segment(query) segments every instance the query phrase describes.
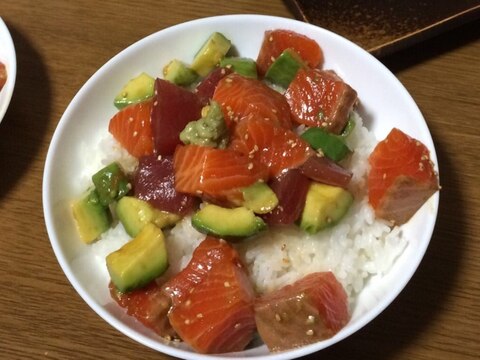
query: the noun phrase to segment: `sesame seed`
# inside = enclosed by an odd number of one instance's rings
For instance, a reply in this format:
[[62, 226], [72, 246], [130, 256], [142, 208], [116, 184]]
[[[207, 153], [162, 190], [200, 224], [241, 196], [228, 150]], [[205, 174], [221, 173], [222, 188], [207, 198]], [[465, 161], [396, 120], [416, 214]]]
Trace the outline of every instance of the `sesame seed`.
[[190, 320], [188, 319], [187, 319], [183, 322], [187, 325], [191, 324], [190, 323]]
[[268, 40], [271, 42], [273, 41], [273, 36], [270, 36]]
[[248, 134], [245, 134], [244, 139], [247, 140], [248, 140], [249, 136]]
[[314, 335], [314, 331], [311, 329], [310, 329], [306, 331], [306, 335], [309, 336], [313, 336]]
[[277, 312], [275, 315], [275, 317], [276, 321], [281, 322], [282, 318], [281, 317]]
[[221, 74], [224, 75], [225, 75], [226, 71], [223, 67], [221, 70]]
[[153, 106], [157, 106], [158, 105], [158, 101], [156, 100], [153, 104]]
[[275, 59], [273, 56], [270, 58], [272, 62], [276, 60]]
[[276, 114], [277, 112], [277, 110], [273, 108], [272, 107], [271, 111]]
[[230, 283], [227, 281], [225, 282], [224, 283], [224, 287], [229, 288], [230, 287]]
[[240, 323], [236, 323], [234, 326], [235, 329], [239, 328], [241, 325]]
[[161, 160], [162, 159], [162, 155], [158, 155], [157, 160]]
[[165, 337], [164, 335], [164, 339], [168, 341], [171, 341], [172, 339], [170, 335], [166, 335]]
[[247, 167], [249, 170], [252, 170], [254, 166], [253, 163], [249, 163]]
[[201, 313], [199, 313], [195, 316], [198, 318], [203, 318], [203, 314]]
[[233, 81], [234, 80], [230, 78], [226, 78], [225, 82], [226, 81], [228, 83], [232, 83]]
[[128, 121], [131, 122], [135, 121], [134, 120], [134, 118], [133, 117], [129, 117]]
[[382, 178], [385, 179], [386, 179], [387, 175], [388, 174], [384, 173], [383, 174]]
[[307, 317], [306, 324], [313, 324], [315, 321], [315, 316], [311, 315], [310, 315]]
[[136, 131], [133, 132], [133, 137], [134, 137], [138, 136], [138, 132]]
[[191, 300], [190, 299], [186, 301], [185, 304], [186, 306], [190, 306], [191, 304]]

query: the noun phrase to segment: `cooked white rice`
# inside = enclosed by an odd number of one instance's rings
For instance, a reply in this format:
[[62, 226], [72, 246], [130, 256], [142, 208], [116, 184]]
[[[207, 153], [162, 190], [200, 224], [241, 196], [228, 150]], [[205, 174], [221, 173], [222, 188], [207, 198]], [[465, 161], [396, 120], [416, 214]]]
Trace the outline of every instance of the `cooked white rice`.
[[[352, 170], [354, 174], [350, 186], [350, 190], [356, 199], [345, 217], [336, 226], [313, 235], [307, 234], [295, 226], [273, 228], [253, 238], [235, 245], [248, 268], [250, 276], [258, 293], [265, 293], [295, 281], [309, 273], [319, 271], [332, 271], [345, 288], [351, 302], [355, 300], [356, 296], [363, 288], [369, 277], [386, 273], [407, 245], [398, 228], [391, 229], [386, 222], [376, 219], [367, 199], [365, 181], [368, 168], [367, 158], [377, 142], [373, 134], [363, 126], [361, 118], [356, 114], [356, 127], [347, 139], [347, 145], [356, 151], [343, 165]], [[187, 265], [196, 246], [206, 237], [194, 229], [190, 222], [190, 218], [186, 217], [172, 229], [165, 232], [170, 266], [166, 276], [173, 275]], [[106, 255], [122, 246], [128, 239], [120, 223], [113, 229], [103, 235], [101, 240], [93, 245], [93, 250], [103, 265]], [[105, 153], [103, 164], [117, 159], [128, 170], [134, 169], [136, 165], [135, 159], [119, 148], [110, 137], [101, 141], [100, 147]]]

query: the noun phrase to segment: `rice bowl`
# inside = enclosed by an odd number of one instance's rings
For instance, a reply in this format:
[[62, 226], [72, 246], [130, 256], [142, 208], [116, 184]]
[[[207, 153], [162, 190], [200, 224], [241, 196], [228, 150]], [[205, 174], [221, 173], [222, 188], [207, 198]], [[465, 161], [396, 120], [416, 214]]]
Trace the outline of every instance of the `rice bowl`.
[[[264, 30], [274, 28], [289, 28], [316, 39], [322, 47], [326, 58], [325, 67], [334, 69], [358, 91], [362, 104], [360, 114], [371, 133], [381, 139], [392, 126], [400, 126], [425, 143], [430, 150], [432, 161], [437, 162], [432, 141], [424, 120], [414, 102], [398, 81], [379, 62], [359, 48], [336, 35], [311, 25], [291, 20], [262, 16], [239, 15], [202, 19], [164, 30], [138, 42], [111, 60], [95, 74], [79, 92], [65, 113], [54, 136], [47, 158], [43, 190], [45, 218], [53, 249], [66, 275], [84, 300], [103, 318], [123, 333], [148, 346], [173, 356], [185, 358], [223, 358], [219, 356], [197, 355], [184, 345], [168, 344], [124, 315], [123, 311], [114, 305], [108, 294], [108, 274], [105, 268], [104, 255], [127, 240], [119, 227], [110, 231], [108, 244], [103, 240], [90, 247], [79, 242], [73, 221], [69, 216], [69, 202], [84, 189], [89, 176], [113, 155], [98, 150], [103, 146], [113, 145], [106, 137], [107, 122], [115, 111], [110, 101], [122, 83], [143, 70], [157, 75], [161, 66], [174, 57], [189, 61], [192, 51], [211, 31], [221, 31], [231, 38], [243, 56], [252, 56], [256, 53]], [[428, 245], [435, 221], [439, 195], [435, 195], [408, 224], [392, 231], [385, 223], [374, 221], [364, 201], [358, 200], [342, 224], [322, 234], [323, 239], [302, 239], [302, 245], [293, 244], [299, 237], [295, 230], [280, 231], [276, 239], [255, 239], [239, 247], [248, 265], [258, 290], [265, 291], [291, 281], [302, 273], [324, 267], [334, 270], [350, 295], [352, 311], [351, 322], [333, 338], [316, 344], [283, 353], [269, 354], [265, 346], [256, 343], [246, 351], [232, 356], [258, 358], [281, 359], [299, 357], [324, 348], [350, 335], [374, 318], [395, 298], [414, 273]], [[192, 232], [187, 218], [169, 233], [170, 239], [186, 239], [190, 244], [168, 249], [178, 261], [171, 261], [181, 267], [188, 259], [192, 247], [201, 236]], [[372, 139], [365, 129], [358, 126], [356, 139], [366, 140], [358, 153], [350, 165], [359, 169], [353, 173], [360, 174], [354, 182], [356, 195], [362, 195], [363, 179], [366, 170], [365, 156], [372, 148]], [[315, 254], [322, 250], [331, 251], [323, 264], [317, 262]], [[246, 29], [242, 34], [235, 33], [239, 25]], [[374, 234], [382, 239], [379, 245], [370, 234]], [[128, 158], [115, 151], [113, 157]], [[160, 54], [160, 49], [172, 49], [166, 54]], [[356, 58], [354, 65], [347, 59]], [[291, 250], [302, 246], [302, 251]]]

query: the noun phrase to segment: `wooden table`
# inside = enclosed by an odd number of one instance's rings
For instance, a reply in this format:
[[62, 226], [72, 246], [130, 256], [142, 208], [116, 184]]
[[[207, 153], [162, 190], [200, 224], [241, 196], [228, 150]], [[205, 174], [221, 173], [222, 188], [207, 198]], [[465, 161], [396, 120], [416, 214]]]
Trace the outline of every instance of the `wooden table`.
[[[84, 303], [66, 279], [52, 251], [44, 224], [41, 193], [43, 169], [48, 146], [59, 119], [74, 95], [95, 70], [124, 48], [147, 35], [172, 25], [200, 17], [236, 13], [254, 13], [293, 17], [288, 7], [281, 0], [195, 1], [142, 1], [139, 7], [128, 1], [54, 1], [2, 0], [0, 14], [10, 29], [17, 50], [18, 74], [15, 92], [9, 109], [0, 127], [0, 359], [166, 359], [170, 358], [132, 341], [107, 324]], [[480, 25], [478, 21], [442, 35], [382, 60], [398, 77], [415, 99], [428, 122], [438, 153], [442, 186], [439, 216], [429, 249], [418, 271], [405, 289], [386, 311], [356, 334], [336, 345], [308, 358], [342, 359], [478, 359], [480, 352], [480, 194], [479, 187], [480, 99]]]

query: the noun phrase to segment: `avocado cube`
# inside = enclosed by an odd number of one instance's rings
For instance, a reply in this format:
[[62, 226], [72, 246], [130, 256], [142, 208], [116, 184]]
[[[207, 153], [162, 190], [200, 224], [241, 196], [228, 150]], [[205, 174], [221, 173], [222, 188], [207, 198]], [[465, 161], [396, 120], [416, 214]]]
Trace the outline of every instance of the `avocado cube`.
[[155, 79], [149, 75], [144, 72], [134, 78], [129, 80], [124, 86], [114, 99], [114, 104], [117, 109], [121, 109], [129, 105], [137, 103], [153, 97], [154, 93], [154, 85]]
[[348, 155], [351, 151], [345, 143], [344, 137], [333, 134], [328, 132], [323, 129], [315, 127], [313, 127], [306, 130], [301, 136], [305, 140], [309, 143], [312, 148], [316, 150], [320, 149], [324, 155], [336, 162], [340, 161]]
[[162, 230], [150, 222], [141, 231], [135, 238], [127, 243], [118, 250], [108, 255], [106, 259], [107, 268], [113, 283], [120, 292], [125, 293], [146, 285], [156, 278], [164, 273], [168, 267], [168, 260], [165, 239]]
[[225, 208], [212, 204], [207, 204], [196, 213], [192, 218], [192, 225], [199, 231], [203, 233], [220, 237], [249, 237], [265, 229], [267, 224], [259, 217], [255, 215], [253, 211], [244, 207], [230, 208]]
[[164, 79], [173, 83], [180, 86], [187, 86], [192, 84], [198, 77], [197, 73], [182, 62], [180, 60], [174, 59], [167, 64], [163, 69]]
[[319, 231], [335, 224], [345, 215], [353, 202], [353, 197], [351, 193], [343, 188], [319, 183], [312, 182], [309, 187], [306, 198], [305, 206], [301, 216], [300, 227], [308, 233], [314, 234]]
[[243, 200], [244, 198], [243, 206], [249, 209], [258, 214], [265, 214], [273, 210], [278, 204], [278, 199], [275, 193], [268, 185], [263, 182], [257, 182], [243, 189], [242, 188]]
[[191, 68], [195, 71], [201, 76], [204, 77], [219, 64], [221, 59], [226, 55], [229, 50], [231, 46], [231, 41], [222, 34], [218, 32], [213, 32], [203, 45], [197, 53], [194, 58], [192, 63]]
[[257, 67], [256, 62], [252, 59], [248, 58], [232, 57], [226, 57], [220, 60], [220, 67], [224, 67], [232, 69], [236, 73], [242, 75], [242, 76], [256, 79], [258, 77], [257, 72]]
[[120, 167], [118, 163], [113, 162], [100, 170], [92, 176], [92, 180], [98, 193], [100, 203], [104, 206], [110, 205], [114, 200], [118, 200], [129, 192], [131, 188], [131, 185], [126, 175]]
[[116, 208], [116, 213], [119, 220], [122, 224], [129, 235], [133, 237], [137, 236], [148, 223], [152, 223], [160, 228], [164, 228], [173, 225], [181, 219], [179, 215], [156, 209], [147, 202], [143, 200], [130, 196], [123, 196], [118, 202]]
[[89, 191], [78, 200], [73, 203], [72, 210], [73, 215], [80, 237], [85, 243], [89, 244], [95, 241], [104, 232], [110, 228], [111, 222], [111, 215], [108, 209], [101, 205], [97, 192], [94, 189]]
[[265, 75], [265, 79], [286, 89], [295, 77], [299, 69], [307, 67], [306, 66], [301, 58], [294, 50], [290, 49], [285, 49], [275, 60], [268, 69]]

